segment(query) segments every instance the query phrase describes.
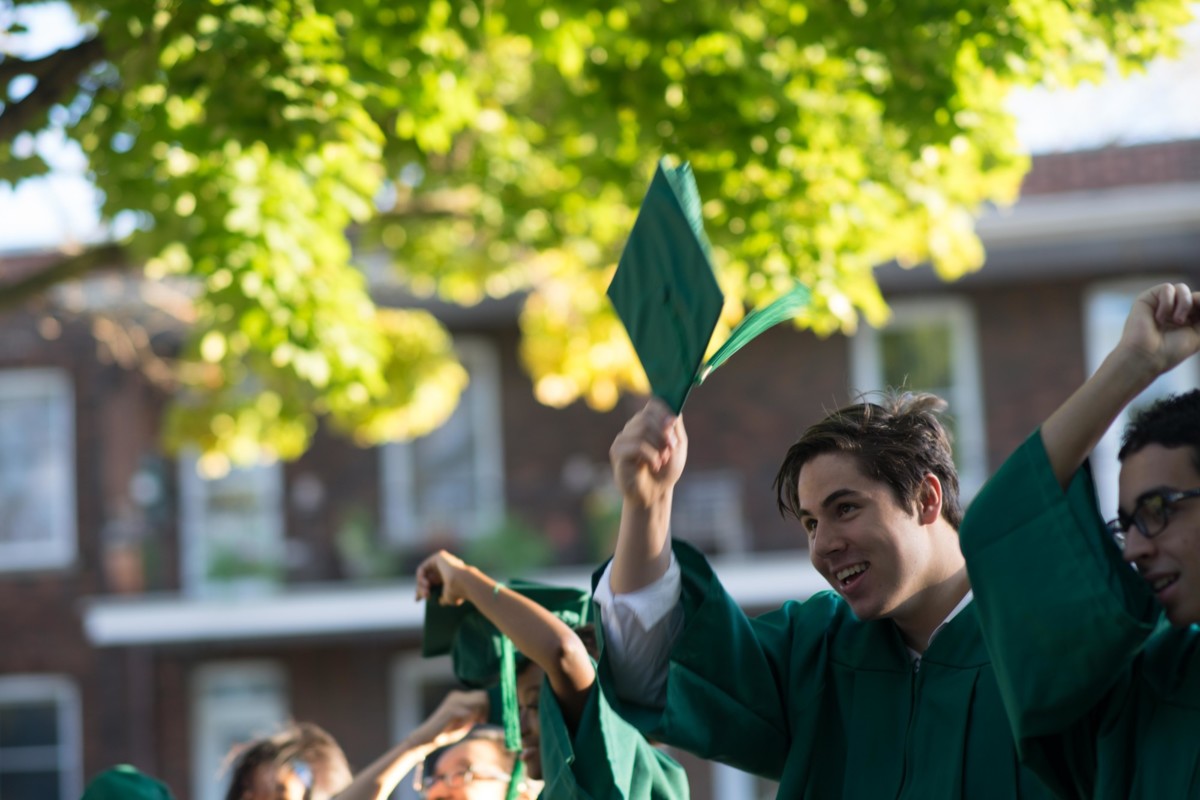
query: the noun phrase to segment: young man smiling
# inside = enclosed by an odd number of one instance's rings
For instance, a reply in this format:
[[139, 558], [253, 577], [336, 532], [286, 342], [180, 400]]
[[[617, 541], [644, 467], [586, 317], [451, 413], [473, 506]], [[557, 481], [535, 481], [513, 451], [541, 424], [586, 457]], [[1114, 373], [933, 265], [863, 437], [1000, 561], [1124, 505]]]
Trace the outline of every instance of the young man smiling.
[[[1137, 297], [1118, 344], [1095, 373], [1009, 459], [979, 495], [962, 527], [963, 543], [985, 635], [1023, 759], [1064, 796], [1086, 798], [1200, 797], [1200, 607], [1200, 391], [1168, 398], [1135, 415], [1122, 441], [1118, 516], [1106, 525], [1100, 515], [1084, 460], [1119, 412], [1160, 375], [1200, 350], [1200, 299], [1184, 284], [1161, 284]], [[1158, 625], [1161, 608], [1172, 627]]]
[[727, 594], [701, 554], [668, 536], [673, 490], [687, 459], [687, 438], [682, 422], [654, 400], [628, 423], [610, 450], [615, 477], [625, 499], [614, 560], [599, 578], [594, 597], [601, 610], [606, 649], [600, 672], [602, 685], [620, 710], [653, 738], [781, 782], [780, 798], [1013, 798], [1050, 796], [1034, 776], [1021, 770], [977, 622], [956, 530], [962, 515], [948, 435], [935, 415], [944, 403], [929, 395], [903, 395], [844, 408], [811, 427], [788, 452], [775, 481], [780, 511], [796, 516], [807, 535], [812, 563], [834, 589], [750, 620]]

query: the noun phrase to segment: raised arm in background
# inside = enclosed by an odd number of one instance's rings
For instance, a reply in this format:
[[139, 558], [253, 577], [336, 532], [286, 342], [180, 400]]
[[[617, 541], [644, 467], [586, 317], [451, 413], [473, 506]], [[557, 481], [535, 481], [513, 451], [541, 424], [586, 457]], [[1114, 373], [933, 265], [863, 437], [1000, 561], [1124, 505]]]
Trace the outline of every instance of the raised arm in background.
[[1041, 429], [1042, 440], [1056, 478], [1064, 489], [1113, 421], [1128, 404], [1160, 375], [1170, 370], [1200, 349], [1200, 302], [1185, 284], [1160, 284], [1139, 295], [1125, 324], [1120, 340], [1093, 375], [1046, 420]]
[[410, 734], [371, 764], [356, 775], [348, 787], [336, 796], [336, 800], [386, 800], [402, 779], [435, 750], [458, 741], [474, 727], [487, 721], [489, 706], [488, 694], [483, 691], [451, 691], [435, 711]]
[[513, 642], [515, 648], [542, 669], [569, 725], [573, 727], [581, 716], [589, 691], [595, 680], [595, 671], [584, 643], [569, 626], [549, 611], [530, 599], [499, 584], [483, 572], [444, 550], [426, 559], [417, 569], [417, 598], [429, 600], [435, 587], [441, 587], [440, 603], [456, 606], [468, 601]]

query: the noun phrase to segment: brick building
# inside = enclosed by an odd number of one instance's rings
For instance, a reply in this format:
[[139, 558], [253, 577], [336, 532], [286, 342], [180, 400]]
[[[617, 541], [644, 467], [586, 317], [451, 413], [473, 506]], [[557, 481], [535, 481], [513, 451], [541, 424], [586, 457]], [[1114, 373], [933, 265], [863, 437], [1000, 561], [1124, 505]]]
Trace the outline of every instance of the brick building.
[[[445, 428], [415, 443], [365, 450], [323, 433], [300, 461], [204, 481], [188, 458], [167, 459], [157, 443], [165, 398], [139, 373], [122, 368], [111, 343], [100, 352], [88, 317], [70, 313], [95, 286], [56, 289], [48, 302], [0, 316], [0, 608], [0, 798], [74, 798], [89, 775], [114, 762], [131, 761], [166, 780], [182, 800], [220, 797], [220, 762], [231, 744], [290, 716], [320, 722], [340, 740], [354, 765], [363, 766], [424, 717], [448, 685], [446, 664], [418, 658], [422, 608], [413, 601], [411, 570], [420, 554], [443, 544], [494, 565], [502, 573], [510, 553], [546, 579], [583, 585], [609, 543], [617, 507], [607, 481], [607, 445], [640, 401], [626, 398], [609, 414], [539, 406], [517, 359], [516, 306], [502, 301], [467, 312], [445, 309], [473, 381], [459, 411]], [[784, 448], [806, 425], [857, 390], [902, 383], [939, 392], [951, 401], [964, 487], [968, 494], [1090, 371], [1115, 340], [1133, 294], [1161, 278], [1200, 282], [1200, 139], [1038, 157], [1017, 207], [985, 216], [978, 227], [990, 254], [986, 268], [953, 284], [941, 284], [928, 269], [881, 268], [877, 273], [896, 314], [887, 328], [824, 340], [783, 328], [765, 334], [734, 359], [689, 400], [690, 458], [676, 501], [675, 531], [712, 553], [733, 593], [748, 609], [765, 609], [823, 587], [807, 562], [802, 534], [776, 514], [770, 485]], [[765, 790], [746, 775], [689, 761], [697, 800], [750, 798]], [[1112, 441], [1096, 461], [1108, 512], [1113, 506]], [[33, 255], [0, 259], [0, 281], [44, 262]], [[1198, 385], [1197, 366], [1189, 363], [1151, 391]]]

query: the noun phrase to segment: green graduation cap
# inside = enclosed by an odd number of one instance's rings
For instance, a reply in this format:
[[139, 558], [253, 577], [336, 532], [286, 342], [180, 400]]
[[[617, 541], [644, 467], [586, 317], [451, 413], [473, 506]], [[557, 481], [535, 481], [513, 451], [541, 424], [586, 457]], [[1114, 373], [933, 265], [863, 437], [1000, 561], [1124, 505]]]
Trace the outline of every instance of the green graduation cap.
[[[519, 655], [514, 648], [512, 641], [470, 603], [454, 606], [440, 605], [440, 590], [436, 590], [426, 603], [422, 653], [426, 657], [450, 654], [456, 677], [468, 687], [483, 689], [499, 686], [500, 723], [505, 729], [505, 741], [507, 749], [517, 752], [521, 750], [519, 717], [516, 692], [516, 678]], [[591, 595], [585, 590], [514, 580], [505, 585], [510, 589], [527, 597], [553, 613], [572, 629], [591, 622]], [[510, 799], [515, 797], [524, 772], [523, 762], [518, 759], [508, 794]], [[496, 705], [497, 693], [491, 692], [492, 703]]]
[[725, 300], [716, 280], [711, 261], [711, 247], [704, 232], [699, 194], [689, 163], [670, 167], [664, 158], [658, 166], [607, 292], [631, 339], [654, 392], [678, 415], [692, 389], [739, 349], [764, 330], [792, 317], [809, 303], [808, 288], [799, 285], [768, 306], [745, 317], [722, 346], [707, 362], [703, 361]]
[[173, 800], [172, 796], [165, 784], [140, 772], [131, 765], [120, 765], [106, 770], [95, 777], [86, 788], [81, 800]]

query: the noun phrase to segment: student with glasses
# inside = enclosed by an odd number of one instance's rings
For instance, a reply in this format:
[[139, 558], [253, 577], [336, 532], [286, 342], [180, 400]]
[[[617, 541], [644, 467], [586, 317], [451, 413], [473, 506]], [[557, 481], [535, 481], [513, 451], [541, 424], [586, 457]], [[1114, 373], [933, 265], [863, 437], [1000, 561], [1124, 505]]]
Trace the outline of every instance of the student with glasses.
[[[512, 776], [516, 755], [505, 748], [503, 729], [485, 725], [474, 728], [463, 738], [432, 753], [415, 776], [414, 783], [422, 800], [503, 800], [506, 796]], [[530, 787], [521, 787], [520, 797], [531, 799], [535, 794]]]
[[[424, 757], [426, 766], [415, 782], [426, 798], [459, 800], [523, 797], [566, 798], [620, 798], [624, 800], [687, 800], [689, 794], [685, 770], [614, 713], [599, 688], [594, 660], [597, 644], [591, 623], [591, 596], [586, 590], [516, 580], [504, 585], [445, 550], [429, 556], [417, 569], [417, 597], [427, 601], [422, 651], [427, 656], [450, 654], [456, 678], [476, 690], [451, 692], [435, 713], [394, 748], [356, 776], [338, 800], [383, 800]], [[503, 720], [508, 730], [475, 726], [489, 719]], [[506, 745], [522, 754], [519, 767]], [[484, 687], [498, 688], [491, 697]]]
[[1022, 758], [1065, 798], [1200, 798], [1200, 545], [1200, 390], [1164, 399], [1135, 415], [1125, 433], [1120, 451], [1119, 512], [1108, 524], [1099, 514], [1085, 458], [1117, 415], [1154, 380], [1200, 350], [1200, 297], [1183, 284], [1162, 284], [1138, 296], [1118, 344], [1095, 373], [1005, 463], [970, 506], [960, 532], [983, 631]]

